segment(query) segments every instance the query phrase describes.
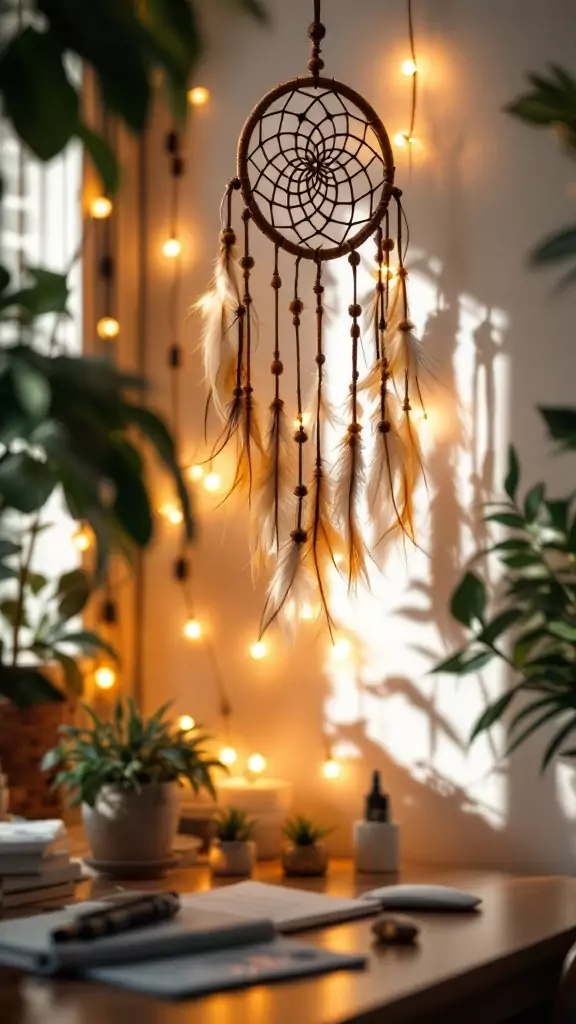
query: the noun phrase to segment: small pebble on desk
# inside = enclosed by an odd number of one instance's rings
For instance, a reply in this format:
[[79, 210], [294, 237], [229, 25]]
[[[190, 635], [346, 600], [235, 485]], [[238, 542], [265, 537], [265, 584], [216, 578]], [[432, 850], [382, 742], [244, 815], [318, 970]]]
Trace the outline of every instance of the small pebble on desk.
[[372, 926], [372, 931], [379, 941], [388, 944], [413, 944], [416, 940], [420, 930], [419, 926], [409, 917], [402, 915], [381, 914], [374, 922]]

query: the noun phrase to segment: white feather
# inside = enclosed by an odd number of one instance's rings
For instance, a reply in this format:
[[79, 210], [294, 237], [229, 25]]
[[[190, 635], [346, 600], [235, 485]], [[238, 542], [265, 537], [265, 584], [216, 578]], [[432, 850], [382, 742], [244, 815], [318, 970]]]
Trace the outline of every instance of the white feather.
[[230, 396], [226, 392], [226, 387], [235, 368], [237, 348], [236, 340], [232, 329], [240, 302], [240, 294], [235, 271], [236, 257], [233, 248], [222, 244], [216, 262], [213, 280], [208, 290], [195, 304], [194, 310], [200, 312], [203, 323], [201, 344], [205, 377], [211, 392], [216, 412], [222, 420], [226, 421], [226, 404]]
[[297, 609], [313, 595], [313, 581], [305, 562], [305, 545], [290, 538], [284, 545], [279, 555], [269, 586], [265, 605], [262, 616], [260, 633], [261, 637], [273, 622], [277, 621], [289, 634], [293, 633], [297, 616]]
[[364, 455], [360, 434], [351, 434], [349, 430], [341, 444], [341, 452], [336, 468], [336, 480], [334, 500], [335, 514], [344, 543], [348, 562], [348, 578], [349, 588], [354, 587], [361, 579], [368, 584], [367, 559], [368, 555], [361, 527], [362, 499], [365, 489], [365, 476]]
[[262, 472], [257, 483], [257, 494], [252, 534], [252, 544], [253, 564], [257, 568], [261, 568], [271, 556], [279, 553], [278, 538], [281, 544], [289, 529], [292, 512], [291, 506], [293, 447], [290, 442], [290, 430], [284, 407], [276, 411], [272, 405], [269, 427], [264, 455]]
[[[390, 429], [385, 435], [377, 430], [373, 457], [369, 468], [367, 486], [368, 505], [371, 518], [376, 528], [378, 538], [377, 542], [402, 523], [402, 505], [401, 500], [402, 476], [406, 455], [404, 443], [398, 427], [397, 416], [392, 413], [391, 405], [396, 396], [389, 393], [386, 400], [386, 409], [387, 419], [390, 424]], [[379, 407], [374, 417], [379, 422], [381, 418], [381, 410]]]

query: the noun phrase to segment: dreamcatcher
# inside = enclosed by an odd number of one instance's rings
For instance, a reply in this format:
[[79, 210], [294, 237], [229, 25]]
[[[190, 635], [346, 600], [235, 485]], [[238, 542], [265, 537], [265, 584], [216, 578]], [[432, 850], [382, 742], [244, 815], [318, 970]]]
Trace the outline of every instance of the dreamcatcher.
[[[212, 286], [198, 304], [203, 316], [203, 359], [212, 404], [223, 425], [212, 456], [234, 439], [238, 454], [232, 490], [245, 489], [254, 517], [253, 563], [274, 563], [260, 633], [316, 592], [332, 629], [327, 593], [326, 575], [344, 552], [349, 586], [368, 580], [368, 551], [361, 524], [366, 501], [380, 540], [395, 530], [414, 541], [413, 497], [422, 469], [421, 449], [411, 416], [414, 396], [420, 401], [419, 348], [408, 312], [401, 192], [394, 184], [394, 162], [388, 135], [378, 115], [362, 96], [346, 85], [321, 76], [324, 65], [320, 55], [325, 29], [320, 20], [320, 0], [314, 0], [314, 20], [307, 33], [312, 42], [309, 75], [277, 86], [258, 103], [243, 127], [238, 146], [237, 176], [229, 182], [223, 201], [220, 249]], [[351, 373], [345, 428], [336, 465], [330, 466], [323, 453], [323, 427], [334, 416], [325, 396], [323, 268], [326, 261], [347, 258], [350, 267]], [[264, 435], [254, 396], [252, 366], [256, 327], [250, 282], [255, 263], [250, 251], [250, 231], [254, 224], [274, 245], [271, 285], [274, 293], [273, 390], [268, 429]], [[310, 438], [304, 423], [301, 340], [300, 336], [304, 305], [299, 286], [302, 260], [314, 261], [314, 302], [309, 311], [316, 323], [316, 377], [314, 423]], [[288, 308], [291, 315], [296, 368], [297, 416], [295, 430], [281, 394], [282, 360], [281, 265], [293, 256]], [[358, 293], [359, 247], [374, 234], [377, 277], [371, 309], [363, 312]], [[369, 315], [374, 364], [363, 381], [358, 370], [362, 327]], [[367, 465], [361, 405], [368, 414], [376, 437], [373, 457]], [[233, 199], [237, 191], [244, 201], [240, 239], [233, 228]], [[313, 480], [305, 480], [304, 445], [314, 444]], [[391, 284], [390, 256], [397, 250], [395, 285]], [[393, 203], [395, 239], [390, 236]]]

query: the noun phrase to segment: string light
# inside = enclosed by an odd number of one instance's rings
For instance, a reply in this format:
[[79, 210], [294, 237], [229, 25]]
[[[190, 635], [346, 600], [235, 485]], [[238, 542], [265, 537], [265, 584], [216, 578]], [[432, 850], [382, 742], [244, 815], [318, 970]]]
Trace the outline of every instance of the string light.
[[178, 728], [183, 732], [189, 732], [195, 729], [196, 723], [194, 718], [187, 714], [184, 714], [178, 717]]
[[259, 753], [253, 753], [248, 759], [247, 765], [249, 772], [256, 775], [262, 773], [266, 768], [266, 759]]
[[310, 603], [306, 602], [302, 604], [299, 612], [299, 616], [300, 620], [305, 621], [311, 621], [317, 617], [317, 613], [313, 606]]
[[201, 481], [204, 477], [205, 473], [204, 466], [196, 464], [191, 466], [189, 470], [189, 475], [192, 481]]
[[196, 86], [188, 91], [187, 96], [189, 101], [192, 106], [199, 107], [205, 106], [208, 103], [210, 96], [209, 90], [203, 86]]
[[396, 134], [393, 140], [397, 147], [403, 148], [408, 145], [413, 145], [416, 141], [414, 137], [408, 131], [404, 131]]
[[110, 340], [115, 338], [119, 335], [120, 326], [118, 320], [113, 317], [106, 316], [99, 319], [96, 326], [97, 332], [99, 337], [104, 340]]
[[210, 472], [205, 476], [203, 484], [205, 489], [210, 493], [216, 493], [220, 491], [222, 487], [222, 478], [217, 472]]
[[174, 237], [171, 237], [164, 242], [162, 249], [164, 256], [171, 258], [177, 258], [181, 253], [182, 246], [178, 238]]
[[406, 77], [410, 77], [418, 73], [418, 68], [416, 62], [412, 59], [407, 59], [402, 62], [401, 68], [402, 72]]
[[193, 618], [187, 620], [184, 626], [184, 634], [187, 639], [194, 640], [200, 639], [202, 635], [202, 628], [201, 623], [197, 620]]
[[268, 652], [266, 643], [263, 641], [257, 641], [251, 645], [250, 650], [250, 655], [253, 660], [261, 660], [265, 658]]
[[345, 638], [339, 638], [334, 644], [331, 649], [331, 653], [334, 660], [339, 661], [344, 661], [348, 659], [352, 651], [352, 645], [349, 639]]
[[85, 552], [91, 547], [92, 541], [92, 530], [86, 525], [79, 525], [72, 535], [72, 542], [75, 548], [80, 552]]
[[338, 566], [343, 564], [345, 560], [345, 555], [341, 552], [335, 552], [334, 555], [334, 563]]
[[226, 746], [220, 750], [218, 757], [220, 762], [227, 767], [232, 767], [236, 763], [238, 756], [236, 749], [230, 746]]
[[90, 204], [89, 211], [92, 218], [97, 219], [106, 219], [111, 215], [113, 207], [110, 199], [105, 196], [98, 196], [93, 199]]
[[322, 770], [323, 776], [328, 780], [334, 780], [340, 777], [341, 773], [341, 767], [339, 763], [331, 757], [324, 762]]
[[97, 668], [94, 674], [94, 680], [97, 687], [102, 690], [109, 690], [115, 685], [117, 677], [115, 671], [109, 666], [102, 665]]
[[180, 507], [173, 503], [167, 503], [159, 509], [160, 515], [173, 525], [180, 525], [183, 521], [183, 513]]

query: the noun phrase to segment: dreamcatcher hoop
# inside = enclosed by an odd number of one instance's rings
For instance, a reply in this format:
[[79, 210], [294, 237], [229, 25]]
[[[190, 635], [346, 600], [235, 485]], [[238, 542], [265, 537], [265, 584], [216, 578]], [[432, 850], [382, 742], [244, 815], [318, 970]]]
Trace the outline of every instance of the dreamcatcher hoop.
[[[275, 245], [294, 256], [319, 262], [336, 259], [355, 250], [373, 234], [382, 222], [394, 189], [395, 165], [389, 137], [379, 116], [362, 95], [344, 83], [321, 77], [298, 77], [275, 87], [262, 98], [246, 121], [239, 140], [237, 158], [237, 174], [244, 202], [257, 226]], [[304, 241], [294, 222], [295, 209], [305, 216], [297, 225], [305, 224], [307, 213], [312, 228], [324, 220], [326, 225], [312, 232], [310, 236], [334, 241], [332, 245], [311, 245]], [[298, 242], [286, 236], [275, 222], [275, 211], [285, 210], [292, 222], [283, 226], [302, 239]], [[336, 223], [347, 229], [338, 243], [324, 234], [327, 225]], [[262, 133], [266, 118], [278, 120], [278, 130]], [[369, 200], [369, 216], [359, 218], [359, 200]], [[370, 186], [359, 198], [354, 183], [359, 179]], [[333, 220], [339, 207], [351, 210], [346, 220]], [[290, 103], [296, 98], [306, 101], [303, 110], [290, 110]], [[360, 136], [351, 131], [350, 121], [365, 125]], [[265, 154], [264, 166], [257, 166], [254, 154], [259, 150]], [[352, 235], [347, 234], [358, 222], [363, 226]], [[259, 187], [262, 180], [268, 187], [268, 197]], [[283, 97], [289, 97], [283, 105], [273, 108]], [[335, 112], [328, 109], [331, 99], [336, 106]], [[269, 217], [261, 209], [267, 202]], [[342, 120], [347, 130], [338, 130]]]
[[[313, 49], [308, 64], [309, 75], [280, 84], [265, 95], [249, 115], [238, 142], [236, 177], [229, 180], [221, 208], [220, 246], [212, 283], [198, 304], [203, 316], [202, 352], [209, 392], [207, 411], [213, 406], [222, 427], [211, 454], [214, 458], [231, 440], [236, 448], [236, 469], [230, 493], [243, 490], [252, 509], [252, 565], [273, 568], [261, 622], [260, 636], [274, 621], [295, 622], [297, 606], [317, 600], [332, 634], [334, 623], [329, 606], [329, 577], [343, 561], [349, 586], [370, 585], [370, 553], [364, 527], [368, 511], [379, 542], [393, 532], [415, 543], [414, 496], [424, 472], [418, 432], [413, 419], [413, 401], [422, 406], [420, 346], [409, 315], [404, 235], [406, 225], [388, 132], [372, 106], [350, 86], [321, 76], [324, 65], [320, 52], [326, 29], [320, 20], [320, 0], [314, 0], [314, 20], [307, 31]], [[346, 257], [350, 284], [349, 329], [350, 377], [347, 400], [340, 411], [328, 399], [324, 330], [326, 280], [324, 262]], [[271, 382], [268, 427], [264, 430], [254, 385], [257, 324], [252, 295], [253, 275], [259, 270], [251, 248], [252, 223], [274, 244], [271, 256], [274, 318], [270, 328]], [[361, 302], [358, 248], [374, 235], [374, 288], [371, 300]], [[302, 330], [306, 320], [315, 333], [315, 389], [312, 397], [304, 396], [306, 350], [311, 332]], [[286, 350], [295, 369], [296, 393], [292, 410], [284, 401], [282, 383]], [[300, 273], [302, 260], [314, 261], [313, 303], [307, 305], [301, 295], [308, 276]], [[324, 447], [326, 423], [342, 432], [336, 453], [327, 457]], [[234, 196], [240, 192], [243, 200], [242, 225], [237, 235], [234, 225]], [[372, 356], [368, 374], [361, 380], [361, 350]], [[281, 309], [291, 316], [287, 332]], [[392, 198], [396, 216], [393, 226], [389, 206]], [[362, 340], [371, 336], [370, 349]]]

